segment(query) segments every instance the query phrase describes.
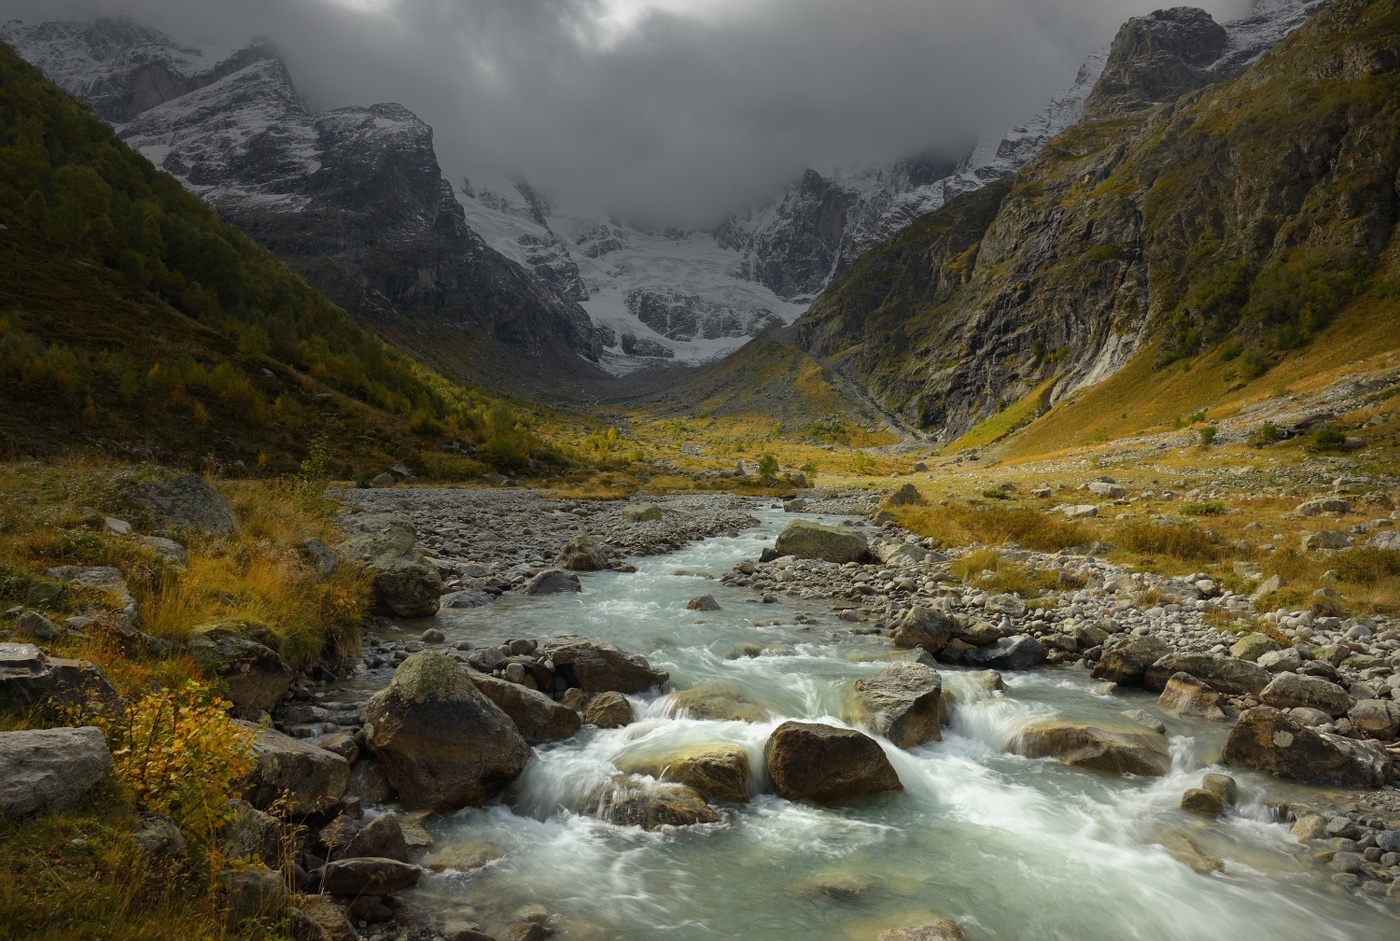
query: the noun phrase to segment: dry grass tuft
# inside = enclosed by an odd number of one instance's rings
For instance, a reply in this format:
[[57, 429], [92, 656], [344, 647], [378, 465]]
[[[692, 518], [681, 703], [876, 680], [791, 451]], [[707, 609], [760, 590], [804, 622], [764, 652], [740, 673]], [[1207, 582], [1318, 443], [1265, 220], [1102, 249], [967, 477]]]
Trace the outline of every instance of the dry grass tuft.
[[897, 510], [894, 514], [900, 525], [922, 536], [931, 536], [945, 546], [968, 545], [973, 543], [1002, 544], [1013, 542], [1023, 548], [1045, 552], [1053, 552], [1090, 542], [1094, 539], [1094, 531], [1085, 525], [1054, 517], [1037, 510], [1013, 507], [972, 506], [951, 504], [947, 506], [908, 507]]

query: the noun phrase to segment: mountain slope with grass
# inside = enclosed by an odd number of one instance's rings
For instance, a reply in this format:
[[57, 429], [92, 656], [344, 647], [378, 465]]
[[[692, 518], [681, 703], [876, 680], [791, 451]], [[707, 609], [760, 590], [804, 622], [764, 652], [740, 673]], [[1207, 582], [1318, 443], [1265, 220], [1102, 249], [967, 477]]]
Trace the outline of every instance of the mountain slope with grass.
[[348, 474], [377, 473], [390, 463], [405, 463], [420, 473], [479, 472], [485, 464], [523, 464], [537, 443], [524, 429], [531, 421], [495, 397], [456, 385], [386, 345], [164, 173], [118, 140], [108, 127], [6, 48], [0, 46], [0, 404], [0, 427], [11, 457], [87, 444], [117, 453], [187, 464], [204, 455], [225, 466], [297, 468], [314, 440], [324, 440], [338, 469]]
[[[865, 389], [881, 406], [947, 443], [988, 421], [1002, 425], [984, 439], [995, 440], [1130, 367], [1138, 380], [1114, 393], [1129, 406], [1193, 363], [1220, 363], [1196, 405], [1248, 393], [1297, 360], [1367, 336], [1369, 354], [1400, 345], [1400, 250], [1395, 246], [1400, 159], [1400, 12], [1393, 3], [1337, 0], [1238, 77], [1213, 84], [1203, 62], [1220, 53], [1221, 31], [1203, 12], [1179, 8], [1132, 20], [1121, 29], [1083, 119], [1057, 138], [1012, 181], [955, 199], [860, 259], [786, 334], [786, 338]], [[1128, 434], [1171, 417], [1148, 408], [1112, 432]]]

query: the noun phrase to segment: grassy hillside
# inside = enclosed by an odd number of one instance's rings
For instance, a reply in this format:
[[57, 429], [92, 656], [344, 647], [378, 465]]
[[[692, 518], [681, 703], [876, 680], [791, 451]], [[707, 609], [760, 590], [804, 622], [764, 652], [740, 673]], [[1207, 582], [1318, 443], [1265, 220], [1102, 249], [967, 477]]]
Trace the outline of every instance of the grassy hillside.
[[[165, 174], [128, 148], [100, 121], [9, 50], [0, 46], [0, 430], [12, 456], [94, 444], [117, 454], [149, 449], [157, 458], [186, 463], [206, 454], [225, 466], [296, 468], [314, 441], [325, 440], [338, 470], [348, 475], [377, 474], [387, 463], [402, 462], [425, 474], [461, 474], [522, 465], [537, 442], [527, 430], [531, 420], [495, 397], [448, 382], [373, 336]], [[459, 440], [466, 451], [443, 452], [447, 440]]]

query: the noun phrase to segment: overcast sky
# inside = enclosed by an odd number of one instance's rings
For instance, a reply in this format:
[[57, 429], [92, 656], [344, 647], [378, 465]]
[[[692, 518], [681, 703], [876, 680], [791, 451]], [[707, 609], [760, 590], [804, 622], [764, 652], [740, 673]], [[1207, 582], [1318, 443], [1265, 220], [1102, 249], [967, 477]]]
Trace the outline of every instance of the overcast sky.
[[[805, 167], [886, 162], [925, 152], [956, 153], [980, 134], [997, 134], [1034, 114], [1070, 81], [1086, 53], [1109, 42], [1124, 18], [1171, 4], [1150, 0], [0, 0], [0, 19], [42, 20], [128, 14], [183, 39], [234, 47], [261, 33], [280, 45], [300, 90], [320, 108], [398, 101], [434, 126], [440, 162], [454, 182], [467, 171], [524, 177], [561, 203], [601, 208], [650, 224], [704, 225], [780, 190]], [[1201, 4], [1221, 21], [1244, 14], [1250, 0], [1210, 0]]]

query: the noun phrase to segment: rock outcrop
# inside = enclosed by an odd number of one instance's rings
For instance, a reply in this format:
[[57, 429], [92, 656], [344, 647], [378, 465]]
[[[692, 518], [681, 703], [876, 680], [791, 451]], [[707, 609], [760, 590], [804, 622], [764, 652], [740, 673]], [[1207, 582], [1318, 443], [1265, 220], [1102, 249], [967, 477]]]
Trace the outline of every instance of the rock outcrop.
[[1228, 765], [1247, 768], [1316, 785], [1363, 788], [1384, 787], [1389, 777], [1392, 762], [1384, 750], [1374, 745], [1323, 733], [1298, 723], [1274, 707], [1260, 706], [1244, 712], [1227, 739], [1221, 761]]

